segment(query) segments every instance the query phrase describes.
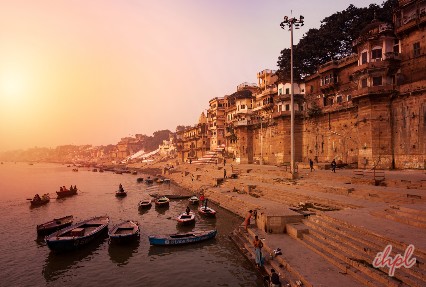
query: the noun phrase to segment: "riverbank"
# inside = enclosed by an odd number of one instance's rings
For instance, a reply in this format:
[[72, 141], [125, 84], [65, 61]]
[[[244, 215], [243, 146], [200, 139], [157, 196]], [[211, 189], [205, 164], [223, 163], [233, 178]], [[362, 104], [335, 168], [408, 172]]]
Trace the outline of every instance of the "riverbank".
[[[184, 189], [195, 194], [203, 193], [209, 199], [243, 218], [249, 209], [256, 210], [264, 216], [296, 212], [303, 215], [301, 222], [286, 224], [283, 232], [276, 234], [261, 229], [260, 216], [249, 228], [249, 232], [237, 229], [233, 236], [240, 239], [239, 246], [253, 259], [251, 243], [254, 234], [264, 239], [265, 249], [271, 251], [279, 246], [283, 250], [283, 254], [272, 260], [268, 259], [265, 266], [278, 268], [291, 285], [302, 283], [306, 286], [317, 286], [321, 283], [336, 286], [340, 279], [342, 284], [353, 286], [365, 285], [370, 286], [392, 285], [394, 281], [411, 282], [422, 285], [425, 280], [426, 271], [423, 265], [409, 269], [403, 267], [397, 271], [394, 277], [387, 276], [387, 268], [375, 269], [371, 264], [377, 253], [381, 251], [389, 244], [394, 245], [394, 251], [403, 254], [408, 245], [413, 244], [416, 248], [414, 255], [422, 261], [426, 261], [426, 245], [424, 241], [426, 206], [425, 201], [426, 181], [425, 170], [381, 171], [382, 179], [373, 178], [372, 172], [347, 169], [338, 169], [334, 174], [330, 170], [318, 169], [310, 172], [308, 167], [299, 166], [298, 180], [290, 180], [284, 167], [229, 163], [225, 165], [221, 164], [196, 165], [187, 163], [182, 164], [172, 160], [147, 164], [133, 164], [127, 166], [145, 173], [154, 169]], [[315, 262], [315, 266], [305, 266], [304, 262]], [[356, 238], [367, 238], [363, 242]], [[342, 273], [350, 275], [342, 277]], [[292, 246], [289, 250], [285, 246]]]

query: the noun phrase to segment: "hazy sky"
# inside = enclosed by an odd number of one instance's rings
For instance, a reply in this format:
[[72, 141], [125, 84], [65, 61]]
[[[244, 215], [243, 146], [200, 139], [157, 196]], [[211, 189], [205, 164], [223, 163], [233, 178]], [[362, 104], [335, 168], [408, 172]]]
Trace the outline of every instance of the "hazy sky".
[[0, 151], [22, 148], [39, 147], [54, 147], [65, 144], [89, 144], [98, 145], [115, 144], [123, 137], [140, 133], [151, 135], [154, 131], [166, 129], [174, 130], [178, 124], [193, 125], [197, 123], [199, 115], [208, 108], [208, 100], [235, 92], [238, 84], [245, 82], [257, 83], [256, 73], [264, 69], [276, 69], [278, 57], [282, 49], [290, 46], [290, 32], [281, 29], [279, 25], [285, 15], [305, 16], [304, 29], [294, 31], [295, 43], [310, 28], [319, 28], [321, 20], [337, 11], [345, 10], [351, 3], [358, 7], [365, 7], [372, 3], [380, 4], [384, 1], [362, 0], [322, 0], [265, 0], [261, 1], [247, 0], [157, 0], [153, 1], [137, 0], [25, 0], [0, 0]]

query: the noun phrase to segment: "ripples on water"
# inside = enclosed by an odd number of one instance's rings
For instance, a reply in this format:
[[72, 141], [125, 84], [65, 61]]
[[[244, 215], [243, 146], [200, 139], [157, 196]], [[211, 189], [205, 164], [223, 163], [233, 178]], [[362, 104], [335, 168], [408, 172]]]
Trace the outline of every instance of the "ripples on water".
[[[251, 265], [238, 251], [227, 236], [241, 222], [240, 218], [212, 204], [219, 211], [217, 219], [202, 218], [197, 214], [195, 226], [178, 227], [175, 219], [187, 206], [187, 200], [172, 200], [169, 208], [161, 209], [153, 207], [149, 210], [139, 211], [136, 205], [141, 199], [148, 197], [145, 184], [136, 183], [136, 178], [143, 175], [118, 174], [92, 172], [81, 167], [78, 172], [72, 172], [69, 166], [46, 164], [4, 163], [0, 168], [0, 190], [2, 196], [0, 202], [0, 229], [2, 241], [0, 247], [0, 270], [1, 286], [187, 286], [262, 286], [262, 281]], [[141, 236], [138, 242], [124, 246], [109, 244], [106, 234], [95, 242], [75, 252], [56, 254], [50, 251], [42, 238], [37, 238], [35, 225], [69, 214], [73, 214], [75, 222], [95, 216], [107, 214], [111, 218], [110, 227], [122, 220], [129, 219], [137, 220], [141, 226]], [[150, 246], [147, 237], [151, 234], [158, 234], [213, 229], [219, 230], [216, 239], [197, 244], [182, 246]], [[81, 190], [79, 194], [69, 198], [55, 199], [55, 192], [62, 185], [68, 186], [75, 184]], [[35, 193], [43, 194], [50, 192], [52, 200], [46, 205], [36, 208], [30, 208], [27, 198], [32, 198]], [[128, 193], [126, 198], [116, 198], [114, 194], [120, 182]], [[195, 210], [196, 206], [190, 205], [191, 209]]]

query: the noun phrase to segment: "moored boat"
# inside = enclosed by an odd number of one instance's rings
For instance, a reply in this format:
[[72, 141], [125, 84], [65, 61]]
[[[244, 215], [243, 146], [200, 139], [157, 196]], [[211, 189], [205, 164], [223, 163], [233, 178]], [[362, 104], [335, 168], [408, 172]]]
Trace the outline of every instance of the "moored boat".
[[216, 211], [213, 209], [209, 207], [201, 206], [198, 209], [199, 213], [202, 215], [209, 217], [215, 217], [216, 215]]
[[194, 195], [195, 196], [191, 196], [189, 199], [189, 202], [192, 204], [197, 204], [199, 203], [199, 199], [198, 197]]
[[58, 230], [66, 227], [71, 225], [73, 221], [73, 216], [71, 215], [70, 215], [58, 218], [54, 218], [53, 220], [37, 225], [37, 232], [38, 236], [46, 235]]
[[31, 203], [31, 207], [36, 207], [47, 204], [50, 200], [50, 196], [47, 192], [47, 194], [44, 194], [40, 197], [36, 195], [30, 202]]
[[195, 223], [195, 216], [194, 212], [188, 212], [190, 213], [185, 212], [181, 214], [177, 217], [177, 222], [182, 225], [187, 225]]
[[96, 238], [103, 234], [107, 229], [109, 222], [109, 216], [100, 216], [98, 217], [94, 217], [64, 228], [49, 235], [45, 239], [48, 246], [51, 250], [56, 251], [63, 251], [72, 250], [78, 248], [91, 242]]
[[168, 207], [169, 205], [170, 199], [165, 196], [161, 196], [161, 197], [155, 199], [155, 203], [156, 207]]
[[108, 233], [111, 242], [122, 243], [123, 243], [135, 240], [139, 238], [140, 234], [140, 229], [139, 224], [135, 221], [130, 220], [126, 220], [114, 226]]
[[217, 230], [210, 230], [206, 231], [198, 231], [187, 233], [180, 233], [165, 235], [149, 235], [149, 241], [151, 245], [180, 245], [199, 242], [210, 239], [214, 238], [217, 234]]
[[152, 200], [150, 199], [146, 199], [148, 200], [141, 200], [138, 204], [138, 208], [141, 209], [147, 209], [151, 207], [152, 205]]

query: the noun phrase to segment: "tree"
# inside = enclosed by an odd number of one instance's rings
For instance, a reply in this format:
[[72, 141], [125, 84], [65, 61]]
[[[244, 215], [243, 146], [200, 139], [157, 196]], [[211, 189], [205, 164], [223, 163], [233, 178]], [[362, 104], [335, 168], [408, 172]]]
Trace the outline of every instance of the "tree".
[[[362, 8], [358, 8], [351, 4], [347, 9], [333, 14], [323, 19], [319, 29], [310, 29], [293, 49], [294, 80], [302, 79], [308, 75], [314, 74], [319, 66], [332, 60], [340, 59], [351, 55], [353, 52], [352, 42], [359, 37], [363, 29], [374, 19], [389, 23], [392, 23], [392, 14], [393, 8], [398, 6], [398, 0], [389, 0], [380, 5], [372, 4], [368, 7]], [[279, 78], [285, 80], [290, 79], [290, 49], [288, 48], [282, 50], [277, 62], [279, 67], [278, 74]]]

